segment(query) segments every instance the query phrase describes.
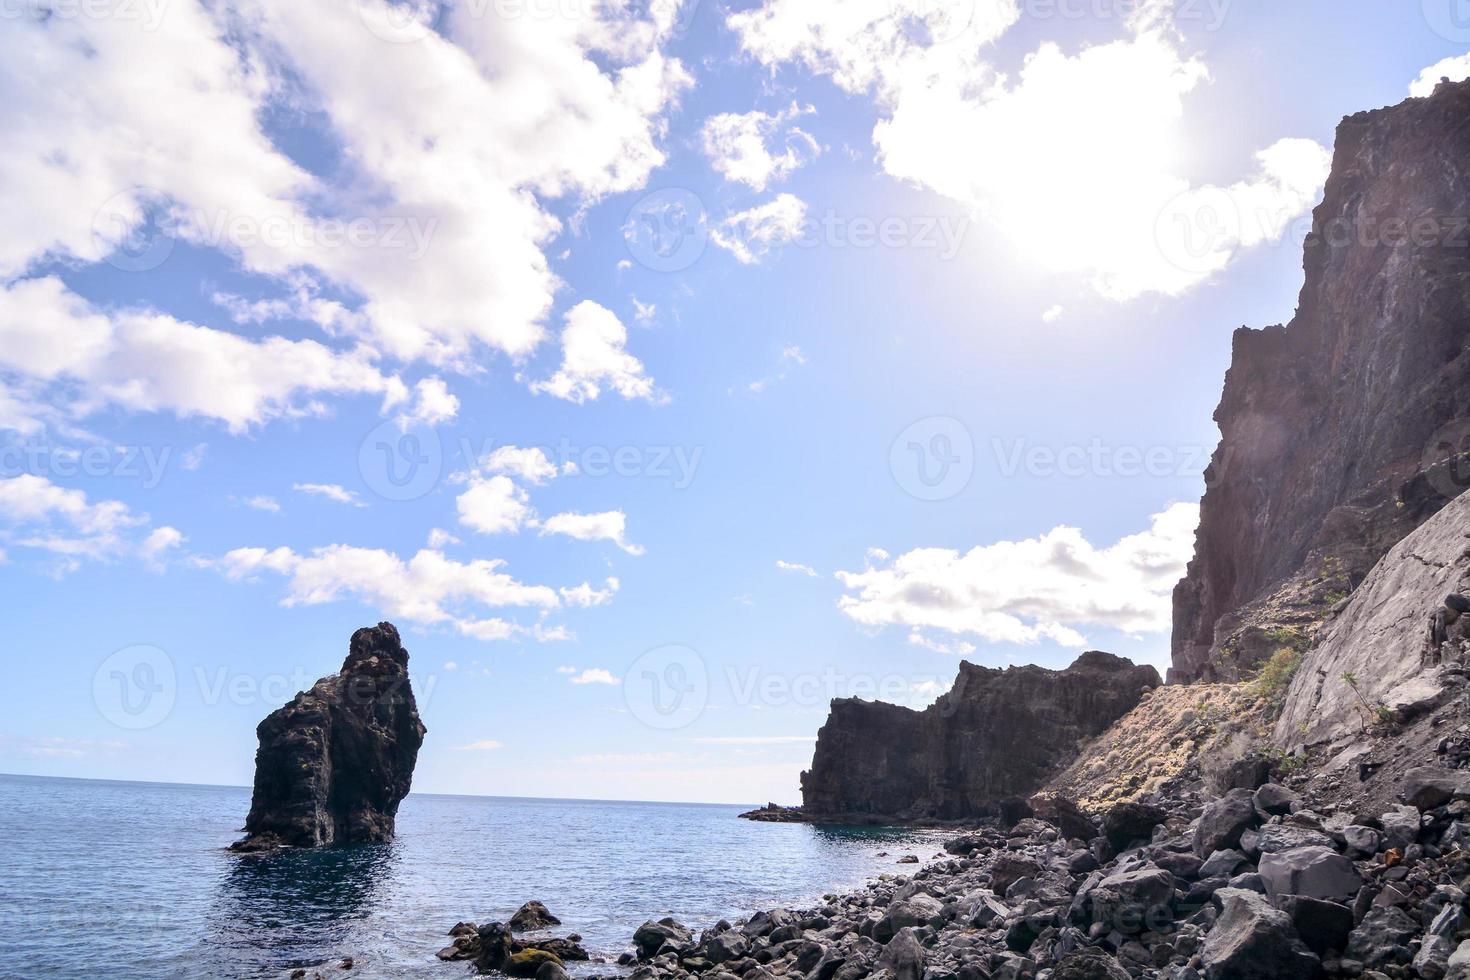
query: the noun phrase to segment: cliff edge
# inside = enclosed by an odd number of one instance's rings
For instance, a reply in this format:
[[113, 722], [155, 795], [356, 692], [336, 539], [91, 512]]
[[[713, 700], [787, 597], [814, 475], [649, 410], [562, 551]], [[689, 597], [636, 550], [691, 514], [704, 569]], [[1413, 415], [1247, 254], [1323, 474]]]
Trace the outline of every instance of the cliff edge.
[[1392, 547], [1470, 485], [1470, 188], [1470, 82], [1444, 83], [1432, 96], [1349, 117], [1339, 125], [1332, 172], [1305, 246], [1305, 281], [1296, 315], [1287, 326], [1237, 330], [1223, 396], [1215, 415], [1223, 436], [1209, 468], [1194, 559], [1174, 595], [1171, 682], [1230, 681], [1247, 677], [1278, 648], [1307, 636]]

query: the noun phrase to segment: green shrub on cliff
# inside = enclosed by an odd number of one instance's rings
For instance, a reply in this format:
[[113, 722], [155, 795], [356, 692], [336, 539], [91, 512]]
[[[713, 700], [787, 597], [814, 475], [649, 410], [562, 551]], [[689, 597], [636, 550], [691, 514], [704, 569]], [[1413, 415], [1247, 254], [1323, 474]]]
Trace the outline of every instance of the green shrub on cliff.
[[1288, 645], [1279, 648], [1261, 667], [1255, 679], [1256, 694], [1263, 703], [1267, 712], [1273, 716], [1280, 712], [1290, 685], [1301, 663], [1303, 652]]

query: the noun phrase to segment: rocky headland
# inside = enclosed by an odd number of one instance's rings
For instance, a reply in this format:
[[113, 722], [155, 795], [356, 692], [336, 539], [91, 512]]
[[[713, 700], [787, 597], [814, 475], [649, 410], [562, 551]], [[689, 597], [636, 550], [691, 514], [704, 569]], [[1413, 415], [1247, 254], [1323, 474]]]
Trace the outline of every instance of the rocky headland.
[[245, 825], [246, 836], [231, 847], [245, 852], [336, 844], [381, 842], [393, 838], [398, 807], [410, 789], [414, 767], [426, 730], [420, 718], [408, 673], [408, 654], [391, 622], [356, 630], [340, 672], [322, 679], [260, 723], [252, 803]]
[[880, 702], [844, 699], [832, 702], [830, 718], [819, 732], [811, 769], [802, 775], [803, 814], [813, 821], [879, 823], [949, 820], [1018, 813], [1024, 802], [1076, 755], [1080, 745], [1108, 728], [1162, 682], [1156, 670], [1104, 653], [1090, 651], [1060, 672], [1029, 665], [999, 670], [962, 662], [954, 688], [923, 712]]

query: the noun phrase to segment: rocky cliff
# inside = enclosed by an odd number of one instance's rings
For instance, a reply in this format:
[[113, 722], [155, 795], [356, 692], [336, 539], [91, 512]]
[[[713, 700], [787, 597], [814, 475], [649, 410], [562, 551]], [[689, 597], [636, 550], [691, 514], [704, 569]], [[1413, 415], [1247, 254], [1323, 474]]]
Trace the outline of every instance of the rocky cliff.
[[1223, 437], [1209, 469], [1194, 560], [1175, 592], [1172, 681], [1232, 680], [1247, 676], [1271, 653], [1306, 636], [1390, 548], [1470, 485], [1470, 167], [1470, 82], [1441, 85], [1434, 96], [1348, 117], [1339, 127], [1332, 172], [1305, 248], [1305, 280], [1296, 315], [1287, 326], [1237, 331], [1223, 396], [1215, 416]]
[[1470, 588], [1470, 494], [1463, 495], [1388, 551], [1347, 604], [1320, 632], [1317, 641], [1305, 654], [1289, 690], [1273, 736], [1278, 744], [1290, 749], [1323, 743], [1364, 744], [1363, 734], [1382, 725], [1402, 726], [1437, 708], [1465, 686], [1466, 662], [1470, 655], [1470, 601], [1462, 595]]
[[245, 827], [248, 836], [232, 846], [237, 850], [264, 850], [282, 846], [308, 847], [329, 844], [381, 842], [392, 838], [399, 804], [409, 791], [416, 758], [425, 735], [408, 675], [408, 656], [392, 623], [358, 629], [351, 638], [349, 652], [338, 674], [320, 679], [313, 687], [267, 717], [257, 728], [259, 742], [252, 803]]
[[833, 701], [830, 717], [819, 733], [811, 770], [802, 775], [803, 809], [808, 818], [828, 817], [842, 820], [949, 819], [998, 813], [1008, 800], [1025, 799], [1070, 761], [1082, 741], [1094, 737], [1136, 705], [1144, 692], [1161, 684], [1157, 671], [1105, 653], [1089, 652], [1061, 672], [1028, 665], [998, 671], [963, 662], [954, 688], [923, 712], [885, 703], [849, 699]]

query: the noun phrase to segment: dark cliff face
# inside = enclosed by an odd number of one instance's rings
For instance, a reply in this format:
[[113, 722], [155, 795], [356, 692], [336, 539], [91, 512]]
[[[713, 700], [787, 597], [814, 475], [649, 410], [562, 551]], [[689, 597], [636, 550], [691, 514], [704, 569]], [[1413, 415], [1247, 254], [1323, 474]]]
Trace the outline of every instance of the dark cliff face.
[[811, 771], [802, 774], [804, 809], [808, 815], [841, 818], [888, 817], [907, 819], [976, 817], [997, 812], [1005, 801], [1030, 796], [1075, 755], [1080, 741], [1096, 736], [1137, 704], [1143, 692], [1161, 684], [1157, 671], [1105, 653], [1091, 652], [1061, 672], [1030, 666], [996, 670], [963, 663], [954, 688], [923, 712], [889, 704], [848, 699], [833, 701], [829, 718], [819, 733]]
[[393, 624], [359, 629], [352, 635], [349, 653], [339, 674], [325, 678], [265, 719], [257, 728], [259, 741], [252, 805], [245, 825], [248, 836], [234, 847], [241, 850], [265, 849], [282, 845], [309, 847], [328, 844], [376, 842], [392, 839], [398, 805], [409, 792], [415, 761], [427, 729], [421, 722], [407, 671], [408, 655]]
[[1173, 681], [1232, 680], [1248, 676], [1263, 657], [1316, 624], [1394, 544], [1449, 502], [1470, 480], [1470, 320], [1470, 87], [1469, 83], [1442, 84], [1433, 97], [1347, 118], [1339, 127], [1332, 173], [1305, 248], [1305, 281], [1296, 316], [1286, 327], [1238, 330], [1217, 420], [1223, 436], [1210, 470], [1193, 563], [1174, 594]]

